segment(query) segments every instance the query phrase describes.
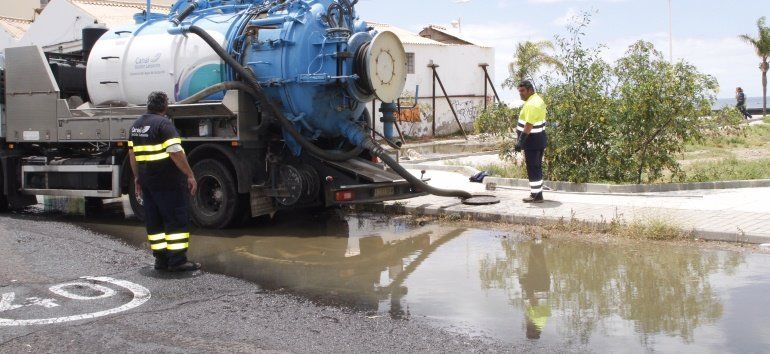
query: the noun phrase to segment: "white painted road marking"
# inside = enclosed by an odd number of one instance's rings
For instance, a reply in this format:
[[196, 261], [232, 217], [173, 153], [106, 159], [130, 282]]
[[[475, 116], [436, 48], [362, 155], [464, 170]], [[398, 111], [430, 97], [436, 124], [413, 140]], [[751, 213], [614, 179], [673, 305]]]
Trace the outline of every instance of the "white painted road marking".
[[[50, 287], [49, 290], [55, 294], [64, 297], [76, 300], [94, 300], [98, 299], [107, 298], [115, 295], [117, 293], [115, 291], [109, 288], [99, 285], [83, 282], [74, 282], [70, 283], [62, 284]], [[101, 295], [95, 296], [84, 296], [76, 294], [66, 290], [65, 288], [70, 287], [76, 287], [76, 286], [89, 288], [97, 292], [101, 293]]]
[[4, 293], [0, 299], [0, 312], [8, 311], [22, 307], [24, 305], [13, 304], [13, 303], [15, 299], [15, 294], [13, 293]]
[[26, 298], [25, 304], [14, 304], [15, 298], [15, 293], [3, 293], [0, 299], [0, 312], [12, 310], [28, 306], [39, 306], [47, 308], [51, 308], [60, 306], [53, 299], [47, 299], [36, 297], [32, 297]]
[[[81, 277], [84, 279], [99, 282], [108, 283], [129, 290], [133, 295], [132, 300], [124, 305], [111, 309], [92, 313], [62, 317], [41, 319], [33, 319], [19, 320], [0, 318], [0, 326], [19, 326], [53, 324], [90, 319], [116, 314], [135, 308], [147, 302], [151, 297], [150, 291], [146, 288], [142, 286], [128, 281], [115, 279], [108, 277]], [[69, 286], [87, 284], [85, 283], [68, 283], [57, 286], [51, 287], [68, 294], [62, 296], [80, 300], [88, 300], [99, 299], [109, 297], [114, 295], [115, 291], [102, 286], [91, 284], [87, 285], [95, 290], [101, 291], [103, 294], [96, 297], [85, 297], [70, 293], [63, 289]], [[7, 294], [3, 294], [0, 304], [0, 312], [18, 308], [22, 306], [12, 304], [14, 299], [13, 293], [9, 293], [12, 295], [6, 297]], [[107, 289], [113, 293], [106, 296], [109, 292], [103, 289]], [[81, 299], [73, 298], [72, 295], [83, 298]], [[9, 307], [3, 311], [3, 306]]]

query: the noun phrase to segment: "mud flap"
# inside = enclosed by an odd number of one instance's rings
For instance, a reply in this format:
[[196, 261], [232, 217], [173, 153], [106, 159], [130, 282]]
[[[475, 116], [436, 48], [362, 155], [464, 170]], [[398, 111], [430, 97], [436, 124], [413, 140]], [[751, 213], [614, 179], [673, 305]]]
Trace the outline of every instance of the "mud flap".
[[265, 215], [269, 215], [272, 217], [276, 213], [276, 209], [273, 203], [273, 199], [269, 195], [269, 187], [264, 186], [255, 185], [251, 187], [250, 197], [251, 213], [251, 217], [257, 217]]

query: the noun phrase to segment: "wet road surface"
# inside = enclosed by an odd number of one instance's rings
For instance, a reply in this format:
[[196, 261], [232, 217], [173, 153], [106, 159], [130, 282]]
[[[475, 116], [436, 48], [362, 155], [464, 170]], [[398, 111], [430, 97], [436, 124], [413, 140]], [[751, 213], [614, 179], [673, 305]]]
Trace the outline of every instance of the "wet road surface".
[[[423, 328], [439, 328], [461, 336], [468, 335], [512, 349], [617, 352], [681, 351], [760, 352], [770, 348], [770, 255], [708, 250], [678, 246], [631, 244], [623, 245], [557, 240], [532, 240], [510, 232], [462, 228], [434, 223], [423, 224], [406, 217], [335, 211], [322, 213], [280, 215], [275, 221], [260, 221], [246, 227], [224, 231], [194, 230], [190, 257], [204, 264], [204, 270], [254, 282], [256, 289], [275, 290], [311, 299], [317, 305], [351, 310], [369, 319], [386, 319]], [[68, 220], [96, 233], [108, 235], [145, 250], [145, 234], [141, 225], [109, 211], [96, 218]]]

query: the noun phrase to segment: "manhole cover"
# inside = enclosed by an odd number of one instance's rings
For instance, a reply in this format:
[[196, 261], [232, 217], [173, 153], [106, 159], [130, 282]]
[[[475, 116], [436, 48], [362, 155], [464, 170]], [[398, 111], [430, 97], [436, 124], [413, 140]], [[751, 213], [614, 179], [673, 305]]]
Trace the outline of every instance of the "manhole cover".
[[463, 200], [463, 204], [470, 205], [487, 205], [496, 204], [500, 203], [500, 199], [495, 196], [489, 195], [475, 195], [470, 198]]

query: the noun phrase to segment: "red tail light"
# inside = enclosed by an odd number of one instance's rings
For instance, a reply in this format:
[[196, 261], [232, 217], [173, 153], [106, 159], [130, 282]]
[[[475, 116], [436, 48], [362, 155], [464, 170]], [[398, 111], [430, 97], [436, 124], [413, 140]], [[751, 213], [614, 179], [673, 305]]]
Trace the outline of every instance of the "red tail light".
[[351, 201], [355, 199], [355, 193], [352, 191], [337, 191], [335, 194], [335, 200], [339, 202]]

